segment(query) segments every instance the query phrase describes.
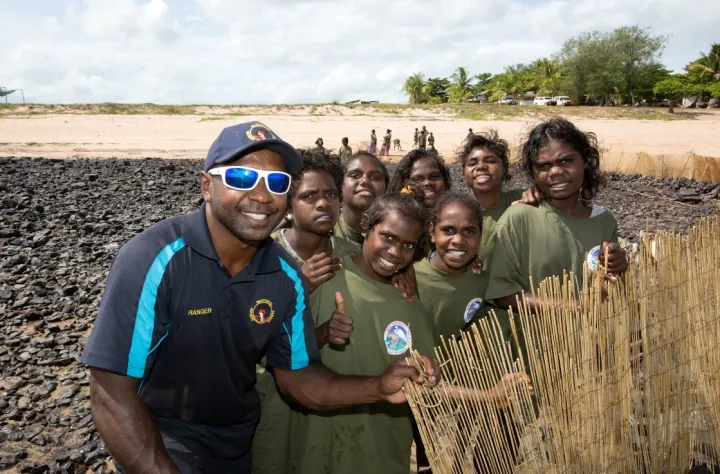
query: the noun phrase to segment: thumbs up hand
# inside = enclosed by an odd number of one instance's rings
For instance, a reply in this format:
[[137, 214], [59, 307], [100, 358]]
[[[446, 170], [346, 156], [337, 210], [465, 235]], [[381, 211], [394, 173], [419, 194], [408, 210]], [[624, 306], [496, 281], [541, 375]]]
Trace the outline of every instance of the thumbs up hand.
[[344, 300], [341, 293], [337, 292], [335, 293], [336, 309], [327, 323], [327, 339], [329, 343], [343, 345], [348, 342], [353, 329], [353, 321], [347, 313], [345, 306]]

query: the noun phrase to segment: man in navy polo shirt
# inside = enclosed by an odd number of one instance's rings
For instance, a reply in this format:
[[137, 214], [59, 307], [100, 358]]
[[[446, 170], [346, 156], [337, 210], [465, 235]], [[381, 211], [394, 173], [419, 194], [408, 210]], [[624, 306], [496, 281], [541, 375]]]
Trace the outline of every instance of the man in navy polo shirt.
[[250, 446], [259, 415], [259, 398], [254, 389], [256, 364], [265, 354], [281, 392], [313, 410], [326, 410], [384, 400], [399, 404], [405, 401], [401, 388], [407, 378], [434, 384], [439, 368], [427, 358], [428, 380], [411, 367], [395, 363], [378, 377], [342, 377], [321, 365], [306, 291], [299, 267], [269, 235], [283, 216], [292, 173], [301, 171], [301, 159], [296, 150], [259, 122], [225, 128], [210, 148], [200, 180], [204, 203], [199, 211], [159, 222], [127, 242], [112, 264], [97, 318], [82, 359], [90, 368], [90, 392], [94, 423], [117, 463], [128, 473], [244, 473], [250, 471]]

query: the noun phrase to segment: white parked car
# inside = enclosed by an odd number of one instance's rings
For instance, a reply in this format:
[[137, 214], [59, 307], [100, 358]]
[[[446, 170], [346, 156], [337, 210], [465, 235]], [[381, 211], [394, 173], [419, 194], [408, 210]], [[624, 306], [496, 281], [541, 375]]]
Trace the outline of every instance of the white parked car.
[[556, 105], [557, 103], [552, 97], [540, 96], [535, 98], [533, 102], [535, 106], [536, 105]]
[[517, 105], [518, 103], [516, 99], [511, 95], [504, 95], [502, 99], [498, 101], [498, 104], [503, 105]]
[[566, 96], [559, 96], [554, 98], [555, 99], [558, 106], [568, 106], [572, 104], [570, 97]]

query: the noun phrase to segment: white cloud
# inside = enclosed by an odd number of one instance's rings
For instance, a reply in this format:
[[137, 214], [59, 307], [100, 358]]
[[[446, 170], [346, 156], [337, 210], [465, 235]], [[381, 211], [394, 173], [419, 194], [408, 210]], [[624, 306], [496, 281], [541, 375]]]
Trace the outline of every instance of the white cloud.
[[500, 2], [487, 0], [358, 0], [350, 3], [327, 0], [204, 0], [167, 2], [163, 0], [81, 0], [63, 8], [53, 1], [46, 9], [24, 2], [5, 12], [0, 51], [0, 86], [23, 88], [30, 102], [96, 102], [100, 101], [186, 103], [304, 103], [361, 98], [400, 102], [405, 100], [400, 88], [406, 76], [420, 70], [428, 77], [449, 75], [460, 64], [474, 73], [502, 71], [503, 66], [523, 62], [554, 53], [567, 38], [592, 29], [607, 30], [632, 23], [652, 27], [654, 33], [671, 35], [663, 59], [671, 69], [678, 70], [717, 39], [715, 19], [720, 17], [720, 1], [698, 0], [690, 8], [685, 0], [508, 0]]

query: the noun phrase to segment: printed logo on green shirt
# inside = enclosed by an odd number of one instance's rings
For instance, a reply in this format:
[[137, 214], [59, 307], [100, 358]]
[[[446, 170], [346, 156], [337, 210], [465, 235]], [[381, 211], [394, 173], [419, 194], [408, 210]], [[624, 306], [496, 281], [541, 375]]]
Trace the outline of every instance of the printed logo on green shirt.
[[412, 336], [409, 327], [404, 323], [400, 321], [392, 321], [387, 327], [384, 333], [384, 340], [386, 345], [387, 351], [390, 355], [401, 355], [409, 349], [412, 343]]
[[483, 298], [475, 298], [470, 301], [466, 307], [464, 314], [464, 319], [465, 323], [469, 323], [474, 317], [482, 306], [483, 304]]
[[588, 266], [591, 271], [595, 271], [600, 264], [601, 250], [601, 246], [599, 245], [592, 248], [588, 253], [586, 258], [586, 262]]

